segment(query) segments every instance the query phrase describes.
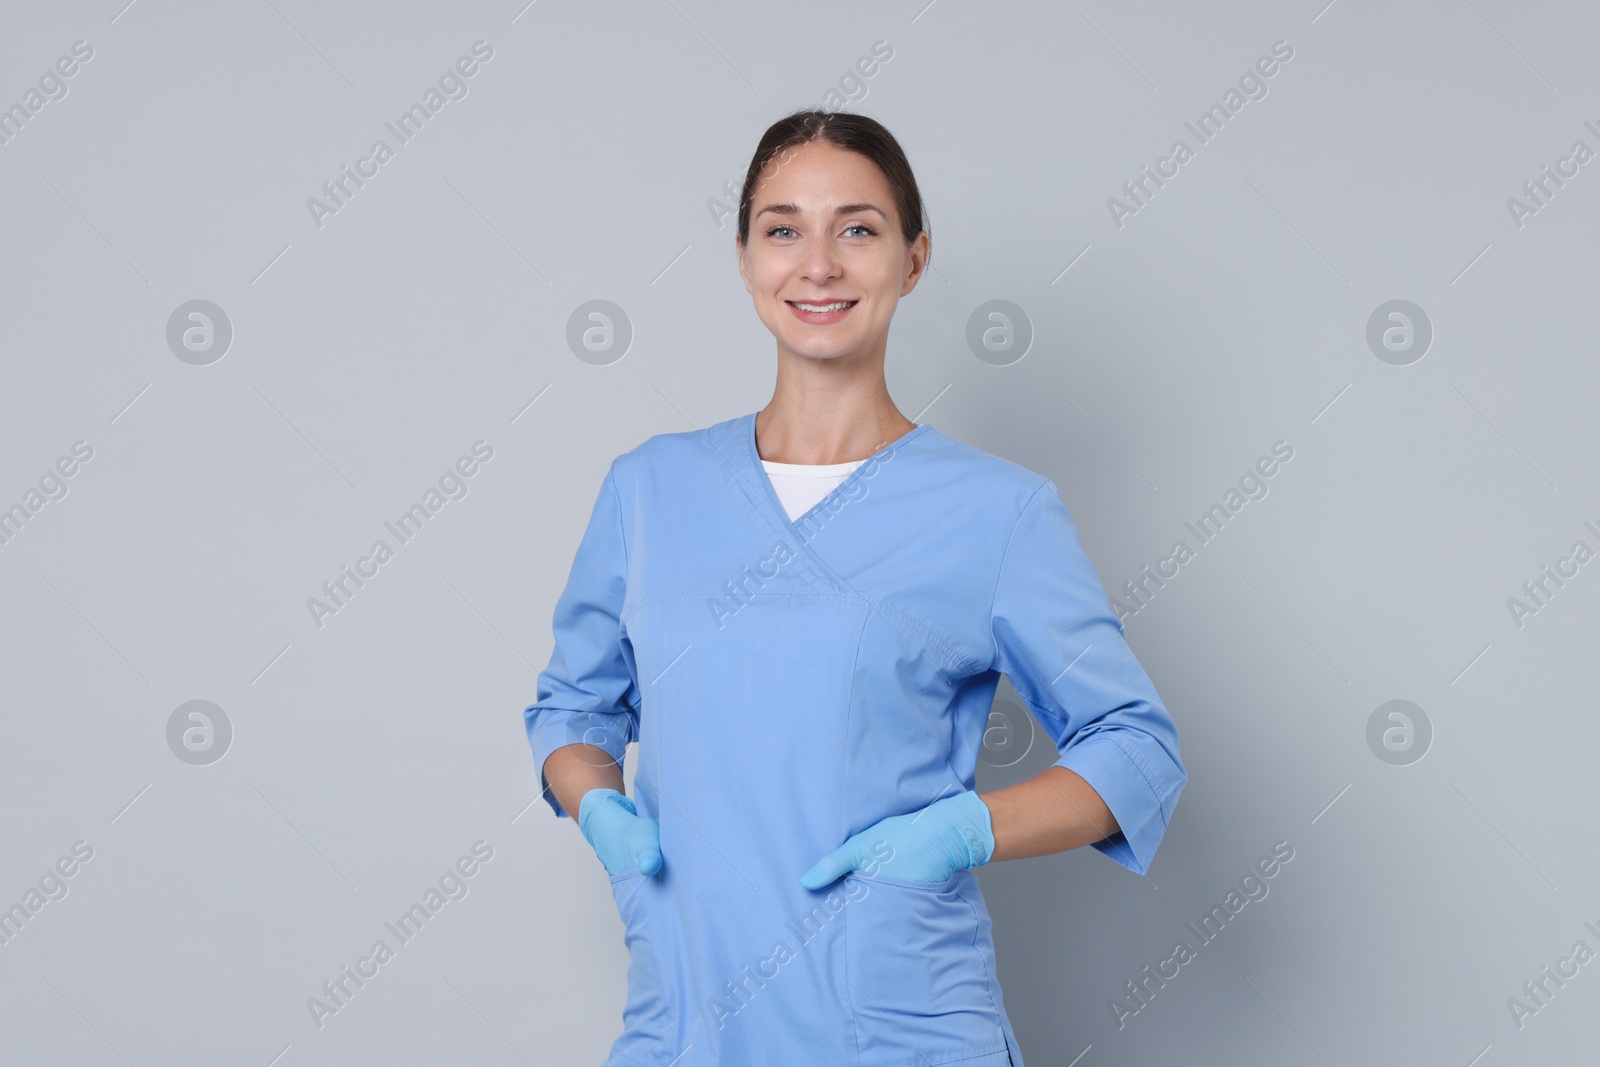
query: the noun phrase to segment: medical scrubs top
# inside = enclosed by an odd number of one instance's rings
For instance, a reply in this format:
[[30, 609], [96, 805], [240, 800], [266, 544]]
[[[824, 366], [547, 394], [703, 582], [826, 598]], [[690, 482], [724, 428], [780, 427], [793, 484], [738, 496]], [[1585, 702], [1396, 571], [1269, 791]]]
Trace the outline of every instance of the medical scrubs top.
[[931, 884], [857, 871], [816, 892], [800, 888], [799, 877], [820, 858], [872, 824], [971, 789], [998, 676], [1005, 673], [1055, 745], [1059, 764], [1080, 774], [1106, 801], [1121, 830], [1092, 846], [1137, 874], [1146, 872], [1186, 779], [1173, 722], [1131, 649], [1052, 481], [921, 424], [870, 457], [806, 513], [791, 521], [764, 474], [751, 413], [695, 431], [656, 435], [611, 462], [554, 613], [554, 650], [524, 719], [546, 799], [558, 817], [566, 813], [541, 774], [554, 749], [578, 742], [599, 746], [622, 764], [628, 744], [637, 740], [634, 794], [638, 814], [659, 821], [663, 868], [652, 877], [628, 870], [609, 879], [630, 954], [623, 1025], [605, 1067], [922, 1067], [959, 1061], [963, 1067], [1024, 1067], [998, 985], [990, 917], [972, 869]]

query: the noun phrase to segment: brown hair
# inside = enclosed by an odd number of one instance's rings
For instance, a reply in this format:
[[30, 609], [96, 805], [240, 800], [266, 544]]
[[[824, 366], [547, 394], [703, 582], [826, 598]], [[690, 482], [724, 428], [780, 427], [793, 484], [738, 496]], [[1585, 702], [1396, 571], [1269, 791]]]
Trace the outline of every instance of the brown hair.
[[746, 174], [739, 202], [738, 221], [738, 240], [741, 245], [747, 244], [753, 194], [757, 180], [781, 152], [785, 162], [794, 148], [815, 141], [822, 141], [844, 150], [857, 153], [875, 164], [884, 175], [893, 192], [904, 240], [909, 244], [928, 229], [925, 210], [915, 178], [902, 147], [885, 126], [868, 116], [843, 111], [801, 110], [790, 114], [772, 124], [761, 137]]

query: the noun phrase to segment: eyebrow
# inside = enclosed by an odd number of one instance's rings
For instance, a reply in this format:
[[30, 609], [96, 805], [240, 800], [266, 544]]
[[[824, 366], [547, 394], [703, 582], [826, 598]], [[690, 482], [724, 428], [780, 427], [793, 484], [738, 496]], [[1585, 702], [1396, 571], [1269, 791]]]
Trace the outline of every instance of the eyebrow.
[[[840, 215], [871, 211], [877, 213], [887, 222], [889, 217], [880, 209], [869, 203], [844, 204], [836, 209], [835, 215]], [[756, 213], [756, 219], [767, 212], [786, 215], [799, 215], [799, 207], [791, 203], [780, 203], [766, 206]]]

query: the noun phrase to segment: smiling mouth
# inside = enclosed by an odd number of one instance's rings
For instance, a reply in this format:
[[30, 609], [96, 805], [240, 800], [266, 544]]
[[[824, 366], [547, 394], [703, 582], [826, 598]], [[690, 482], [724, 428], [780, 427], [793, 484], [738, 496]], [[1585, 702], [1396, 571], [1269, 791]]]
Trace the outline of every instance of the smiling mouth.
[[844, 300], [825, 303], [811, 303], [792, 301], [785, 302], [798, 310], [811, 313], [823, 313], [847, 310], [860, 301], [854, 300]]

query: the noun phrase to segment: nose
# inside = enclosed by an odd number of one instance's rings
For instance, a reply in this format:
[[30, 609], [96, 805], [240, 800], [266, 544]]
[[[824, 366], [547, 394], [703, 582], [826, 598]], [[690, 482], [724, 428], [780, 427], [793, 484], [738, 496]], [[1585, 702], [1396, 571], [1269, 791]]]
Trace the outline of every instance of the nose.
[[809, 284], [820, 286], [840, 276], [842, 272], [842, 263], [832, 242], [828, 238], [819, 236], [809, 239], [800, 267], [799, 276]]

